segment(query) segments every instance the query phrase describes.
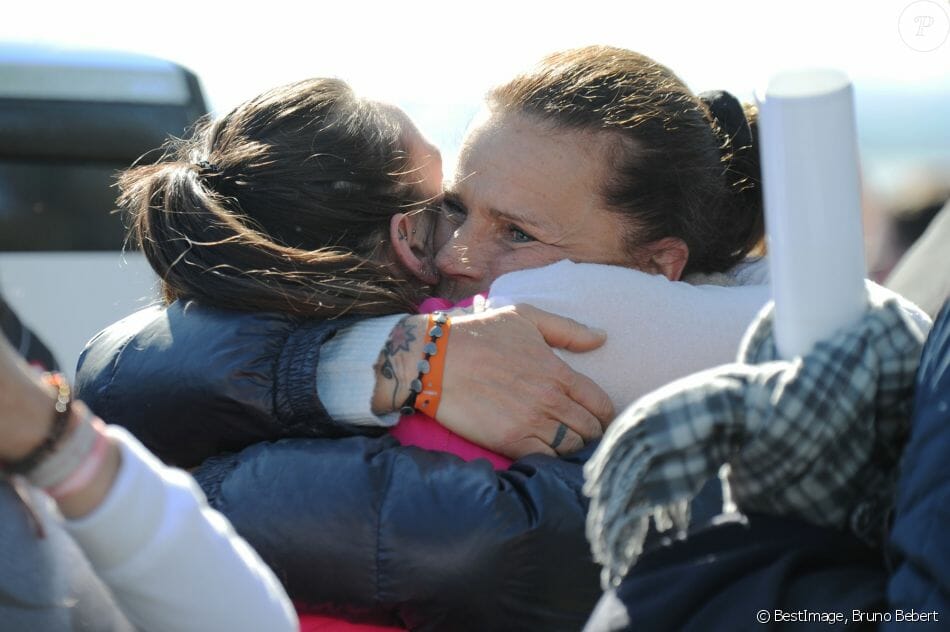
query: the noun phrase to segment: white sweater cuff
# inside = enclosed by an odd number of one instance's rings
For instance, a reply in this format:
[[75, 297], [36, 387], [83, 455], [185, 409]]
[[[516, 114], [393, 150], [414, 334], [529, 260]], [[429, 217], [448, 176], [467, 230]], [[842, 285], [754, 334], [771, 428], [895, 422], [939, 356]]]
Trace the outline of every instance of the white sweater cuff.
[[121, 466], [112, 487], [101, 505], [82, 519], [65, 521], [64, 527], [81, 547], [136, 628], [174, 631], [223, 629], [232, 631], [291, 630], [299, 627], [291, 604], [275, 576], [221, 514], [209, 508], [199, 487], [186, 472], [164, 466], [124, 429], [109, 425], [107, 434], [118, 442], [121, 452]]
[[[101, 571], [106, 571], [123, 563], [134, 556], [144, 546], [152, 540], [155, 531], [162, 521], [166, 498], [165, 485], [161, 475], [167, 470], [161, 463], [124, 429], [109, 425], [106, 433], [117, 441], [121, 454], [121, 462], [115, 481], [101, 504], [89, 514], [79, 519], [65, 521], [64, 527], [80, 545], [95, 568]], [[151, 502], [143, 502], [141, 498], [148, 498]]]
[[331, 418], [338, 422], [360, 426], [376, 426], [391, 427], [399, 420], [398, 412], [380, 416], [373, 414], [371, 405], [376, 382], [375, 364], [393, 328], [406, 315], [400, 314], [391, 316], [366, 319], [343, 329], [321, 347], [317, 376], [317, 390], [321, 402]]

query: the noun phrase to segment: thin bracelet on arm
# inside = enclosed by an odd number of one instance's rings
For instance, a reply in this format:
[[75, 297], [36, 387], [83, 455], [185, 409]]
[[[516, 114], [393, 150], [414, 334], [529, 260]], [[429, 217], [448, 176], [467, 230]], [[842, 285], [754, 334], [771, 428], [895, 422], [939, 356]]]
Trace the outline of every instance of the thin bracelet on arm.
[[11, 475], [24, 474], [34, 469], [55, 450], [69, 428], [71, 416], [71, 392], [68, 382], [62, 374], [56, 373], [45, 373], [43, 377], [43, 381], [57, 390], [56, 399], [54, 403], [53, 420], [49, 430], [42, 442], [27, 454], [16, 461], [2, 464], [2, 468], [6, 474]]

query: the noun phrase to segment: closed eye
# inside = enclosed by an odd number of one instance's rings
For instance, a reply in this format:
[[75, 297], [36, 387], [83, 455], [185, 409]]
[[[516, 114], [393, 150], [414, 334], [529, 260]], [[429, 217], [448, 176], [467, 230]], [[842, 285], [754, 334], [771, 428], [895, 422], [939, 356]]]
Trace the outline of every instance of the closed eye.
[[457, 225], [463, 224], [468, 214], [466, 208], [455, 198], [446, 195], [442, 201], [441, 208], [443, 214], [446, 219]]

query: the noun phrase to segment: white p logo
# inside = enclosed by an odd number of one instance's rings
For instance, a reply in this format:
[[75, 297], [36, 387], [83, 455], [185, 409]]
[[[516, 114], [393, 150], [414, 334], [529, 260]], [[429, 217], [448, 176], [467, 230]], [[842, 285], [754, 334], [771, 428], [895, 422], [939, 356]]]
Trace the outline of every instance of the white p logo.
[[906, 45], [912, 49], [921, 52], [928, 52], [936, 50], [945, 43], [950, 33], [950, 19], [943, 3], [932, 0], [915, 0], [907, 5], [901, 13], [898, 21], [899, 35]]
[[931, 27], [934, 23], [934, 17], [931, 15], [919, 15], [914, 17], [914, 22], [918, 25], [918, 29], [916, 33], [916, 37], [920, 37], [924, 35], [924, 29]]

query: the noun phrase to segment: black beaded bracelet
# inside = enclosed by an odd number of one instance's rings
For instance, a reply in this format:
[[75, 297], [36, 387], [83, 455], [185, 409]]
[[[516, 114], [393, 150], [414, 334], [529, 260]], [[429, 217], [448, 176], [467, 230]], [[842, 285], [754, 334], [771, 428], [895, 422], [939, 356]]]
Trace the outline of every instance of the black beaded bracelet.
[[417, 365], [419, 375], [409, 384], [410, 394], [406, 401], [402, 404], [399, 411], [401, 415], [409, 415], [414, 413], [416, 401], [423, 388], [422, 378], [430, 371], [429, 359], [438, 351], [437, 340], [444, 334], [441, 326], [447, 324], [449, 317], [445, 312], [436, 311], [429, 317], [434, 326], [429, 329], [430, 341], [423, 347], [424, 357]]
[[68, 382], [62, 374], [56, 373], [51, 373], [44, 376], [44, 381], [57, 388], [57, 397], [54, 407], [55, 415], [48, 434], [38, 446], [22, 458], [14, 462], [3, 464], [3, 470], [9, 475], [19, 475], [28, 473], [40, 464], [49, 454], [53, 452], [65, 433], [67, 428], [71, 410], [71, 394]]

